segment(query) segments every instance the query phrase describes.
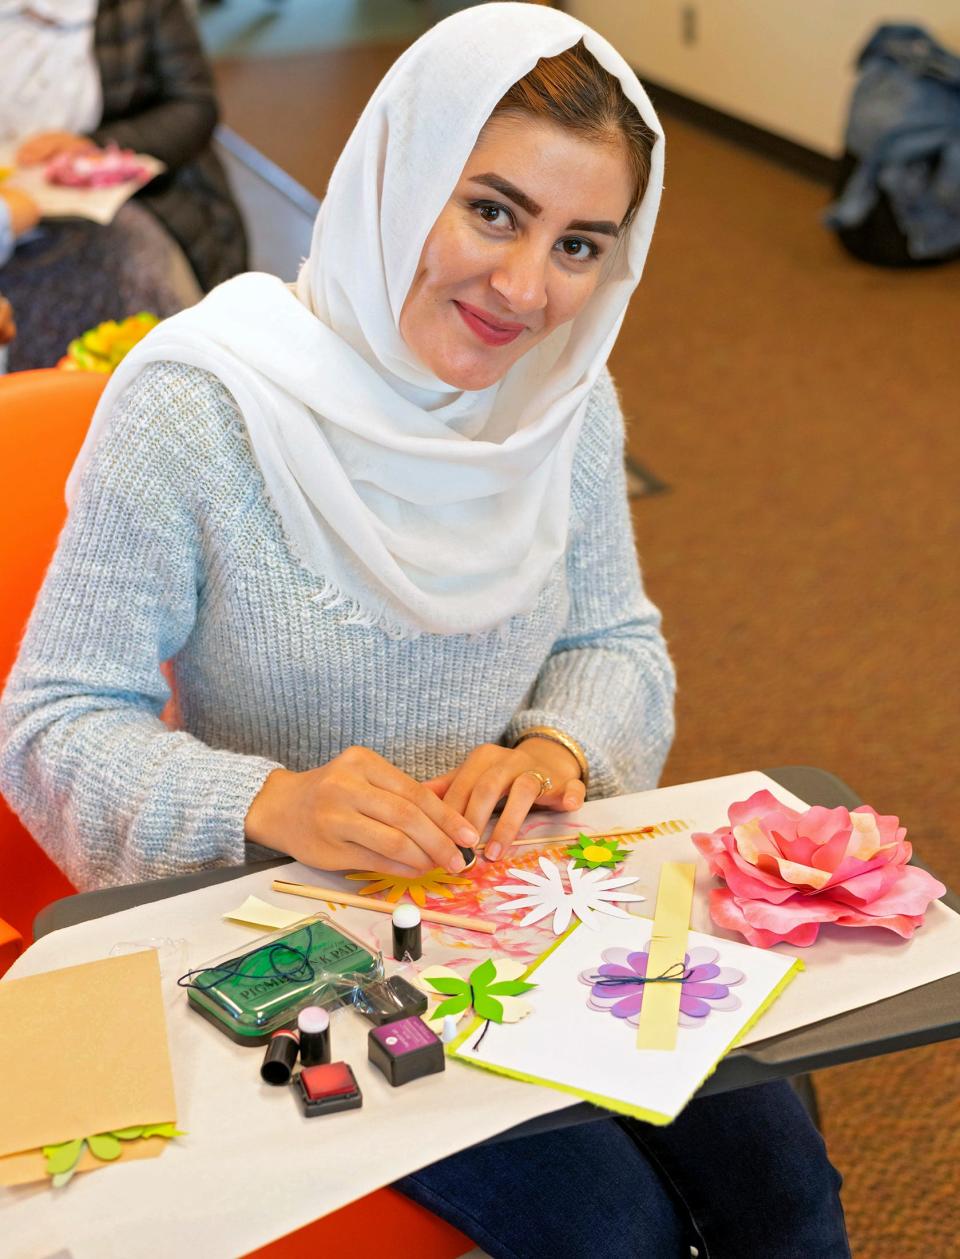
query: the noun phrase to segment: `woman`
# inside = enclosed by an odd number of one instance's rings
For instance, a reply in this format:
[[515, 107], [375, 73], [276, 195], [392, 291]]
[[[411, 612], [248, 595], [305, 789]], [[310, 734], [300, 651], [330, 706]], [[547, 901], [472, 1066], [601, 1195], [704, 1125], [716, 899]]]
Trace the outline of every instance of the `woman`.
[[64, 354], [70, 339], [104, 319], [122, 318], [146, 308], [163, 317], [196, 302], [205, 290], [244, 269], [245, 251], [243, 227], [223, 172], [209, 144], [219, 115], [212, 78], [190, 14], [177, 0], [0, 0], [0, 43], [5, 59], [0, 85], [0, 145], [13, 148], [18, 165], [36, 166], [64, 153], [112, 144], [151, 154], [165, 163], [166, 171], [126, 204], [107, 227], [83, 220], [47, 220], [32, 240], [22, 243], [0, 274], [0, 284], [15, 308], [21, 331], [11, 350], [11, 368], [51, 366]]
[[[532, 805], [573, 810], [585, 798], [654, 786], [672, 734], [672, 673], [655, 610], [642, 593], [624, 491], [622, 417], [604, 364], [646, 257], [660, 193], [664, 139], [636, 76], [605, 41], [566, 15], [529, 5], [483, 5], [443, 22], [399, 59], [369, 103], [336, 168], [295, 293], [262, 275], [232, 281], [149, 336], [122, 364], [106, 393], [70, 483], [71, 514], [7, 689], [3, 710], [2, 788], [49, 852], [82, 887], [243, 859], [245, 849], [283, 851], [319, 868], [458, 869], [500, 801], [504, 806], [485, 856], [504, 855]], [[713, 1256], [846, 1255], [836, 1179], [819, 1139], [786, 1085], [695, 1103], [664, 1132], [608, 1120], [464, 1153], [406, 1179], [400, 1187], [456, 1223], [495, 1256], [685, 1255], [698, 1232]], [[169, 695], [159, 666], [171, 659], [183, 730], [167, 731], [158, 716]], [[763, 1205], [746, 1238], [730, 1203]]]

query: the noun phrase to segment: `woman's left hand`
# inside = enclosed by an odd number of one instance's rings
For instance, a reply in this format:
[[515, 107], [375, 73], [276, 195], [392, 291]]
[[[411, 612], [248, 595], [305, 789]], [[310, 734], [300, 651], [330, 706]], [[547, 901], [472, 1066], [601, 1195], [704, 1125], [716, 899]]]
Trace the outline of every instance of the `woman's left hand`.
[[18, 165], [29, 166], [49, 162], [62, 153], [83, 150], [95, 149], [96, 145], [86, 137], [65, 131], [52, 131], [39, 133], [28, 138], [22, 143], [17, 151], [15, 159]]
[[[524, 820], [533, 806], [556, 811], [573, 811], [582, 806], [586, 795], [579, 764], [571, 752], [555, 741], [530, 737], [513, 748], [484, 744], [475, 749], [460, 767], [425, 783], [482, 833], [498, 803], [505, 798], [502, 813], [483, 851], [487, 859], [496, 860], [508, 853]], [[544, 792], [537, 774], [550, 779], [552, 788]]]

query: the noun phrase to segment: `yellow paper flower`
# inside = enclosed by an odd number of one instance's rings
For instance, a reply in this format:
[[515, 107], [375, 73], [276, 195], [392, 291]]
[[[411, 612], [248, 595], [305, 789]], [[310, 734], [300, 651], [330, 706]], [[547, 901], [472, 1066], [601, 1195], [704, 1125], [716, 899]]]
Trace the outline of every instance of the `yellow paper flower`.
[[110, 373], [133, 347], [159, 322], [157, 317], [146, 311], [119, 321], [106, 321], [89, 330], [71, 342], [62, 366], [68, 369], [99, 372], [105, 374]]
[[456, 888], [470, 885], [471, 879], [450, 874], [440, 867], [421, 876], [410, 878], [373, 872], [357, 872], [346, 875], [347, 879], [354, 881], [369, 881], [367, 886], [359, 889], [360, 895], [374, 895], [384, 892], [386, 900], [397, 903], [406, 893], [418, 906], [425, 907], [427, 897], [437, 896], [449, 899], [454, 897]]

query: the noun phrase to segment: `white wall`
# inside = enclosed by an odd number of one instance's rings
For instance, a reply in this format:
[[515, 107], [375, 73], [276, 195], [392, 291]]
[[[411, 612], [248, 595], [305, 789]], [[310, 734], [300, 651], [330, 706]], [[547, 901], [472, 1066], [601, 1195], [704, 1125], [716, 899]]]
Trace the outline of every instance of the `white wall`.
[[[911, 21], [924, 26], [953, 50], [960, 52], [960, 0], [908, 0], [902, 10], [870, 0], [568, 0], [562, 7], [606, 36], [640, 73], [674, 90], [830, 156], [839, 156], [849, 98], [854, 80], [853, 63], [869, 32], [882, 21]], [[683, 39], [684, 9], [694, 9], [695, 41], [689, 44]]]

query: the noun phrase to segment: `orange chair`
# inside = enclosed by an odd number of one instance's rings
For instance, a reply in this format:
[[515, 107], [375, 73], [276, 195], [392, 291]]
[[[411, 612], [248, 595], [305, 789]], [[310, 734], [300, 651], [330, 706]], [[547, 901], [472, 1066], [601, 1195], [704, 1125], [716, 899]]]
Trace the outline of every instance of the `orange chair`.
[[[14, 660], [23, 630], [66, 514], [64, 484], [107, 378], [92, 374], [47, 370], [16, 373], [0, 378], [0, 584], [4, 590], [0, 608], [0, 679], [5, 679]], [[34, 915], [49, 902], [76, 891], [65, 876], [45, 855], [0, 797], [0, 912], [8, 921], [0, 920], [0, 974], [6, 969], [23, 946], [18, 936], [29, 939]]]
[[[5, 679], [16, 655], [23, 629], [65, 518], [64, 484], [107, 378], [96, 374], [46, 370], [0, 376], [0, 585], [5, 593], [0, 605], [0, 678]], [[455, 1259], [472, 1249], [473, 1243], [460, 1232], [390, 1189], [384, 1189], [252, 1253], [258, 1259], [305, 1259], [323, 1246], [332, 1255], [351, 1255], [353, 1259], [389, 1253], [393, 1259]], [[0, 966], [0, 976], [23, 948], [22, 937], [29, 938], [35, 914], [47, 904], [76, 890], [33, 840], [0, 797], [0, 915]]]

